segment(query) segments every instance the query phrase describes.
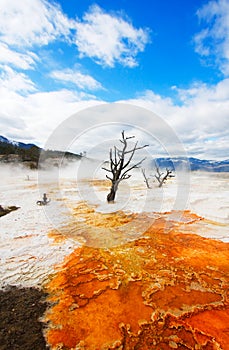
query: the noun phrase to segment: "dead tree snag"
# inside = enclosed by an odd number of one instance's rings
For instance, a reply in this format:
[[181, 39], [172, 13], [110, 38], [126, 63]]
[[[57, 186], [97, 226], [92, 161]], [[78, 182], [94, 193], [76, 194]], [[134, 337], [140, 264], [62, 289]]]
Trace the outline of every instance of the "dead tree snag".
[[157, 174], [154, 175], [156, 179], [157, 179], [159, 183], [159, 187], [163, 187], [162, 186], [168, 178], [171, 178], [176, 176], [172, 174], [172, 170], [170, 170], [166, 168], [166, 174], [165, 174], [162, 172], [160, 172], [159, 167], [156, 166], [156, 170]]
[[142, 168], [141, 170], [144, 178], [144, 182], [145, 182], [148, 189], [150, 189], [151, 188], [149, 184], [149, 179], [146, 175], [145, 169]]
[[110, 163], [110, 169], [104, 167], [102, 168], [110, 174], [105, 176], [111, 181], [111, 187], [110, 192], [107, 196], [107, 202], [113, 202], [115, 198], [118, 187], [120, 182], [127, 179], [131, 177], [130, 171], [135, 168], [138, 168], [141, 164], [146, 158], [144, 158], [135, 164], [131, 164], [133, 158], [136, 151], [144, 148], [149, 145], [139, 146], [137, 141], [132, 148], [128, 149], [128, 140], [132, 139], [136, 136], [126, 137], [124, 131], [122, 131], [121, 136], [122, 136], [120, 140], [122, 147], [121, 149], [115, 146], [111, 148], [109, 153]]

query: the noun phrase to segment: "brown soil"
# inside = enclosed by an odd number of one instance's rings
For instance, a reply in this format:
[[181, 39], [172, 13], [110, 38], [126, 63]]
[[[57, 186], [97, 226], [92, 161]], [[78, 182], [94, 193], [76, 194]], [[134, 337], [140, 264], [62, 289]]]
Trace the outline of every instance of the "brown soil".
[[47, 305], [45, 302], [46, 295], [40, 290], [33, 288], [17, 288], [11, 286], [4, 290], [0, 290], [0, 350], [39, 350], [48, 349], [43, 335], [42, 324], [40, 320], [46, 309]]

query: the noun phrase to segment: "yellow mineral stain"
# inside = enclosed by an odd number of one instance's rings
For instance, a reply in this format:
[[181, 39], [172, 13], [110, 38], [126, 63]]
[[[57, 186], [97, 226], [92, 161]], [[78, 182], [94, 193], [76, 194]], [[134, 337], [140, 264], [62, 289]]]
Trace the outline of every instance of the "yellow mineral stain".
[[[130, 237], [126, 237], [123, 233], [123, 227], [136, 221], [138, 215], [134, 213], [125, 213], [121, 211], [118, 211], [114, 213], [103, 213], [96, 211], [96, 207], [89, 206], [84, 202], [80, 202], [76, 207], [72, 209], [71, 219], [67, 225], [59, 228], [59, 232], [64, 236], [75, 240], [83, 244], [90, 246], [108, 247], [121, 244], [130, 239]], [[105, 234], [106, 227], [109, 231], [109, 234]], [[136, 230], [132, 232], [133, 236], [136, 235]], [[140, 221], [145, 219], [140, 217]], [[138, 223], [141, 225], [141, 222]]]
[[[182, 217], [177, 221], [170, 220], [169, 230], [165, 232], [169, 214], [165, 213], [153, 221], [153, 223], [140, 238], [124, 244], [107, 248], [99, 248], [84, 246], [75, 250], [64, 262], [47, 286], [52, 305], [45, 316], [49, 326], [46, 334], [46, 338], [52, 349], [87, 349], [91, 350], [120, 349], [139, 349], [143, 350], [152, 349], [229, 349], [228, 327], [229, 321], [229, 245], [222, 242], [203, 238], [192, 232], [192, 221], [201, 226], [203, 219], [189, 212], [184, 212]], [[122, 213], [108, 214], [104, 217], [82, 202], [76, 210], [92, 228], [99, 226], [105, 237], [108, 225], [120, 225], [127, 220], [133, 220], [133, 216]], [[151, 220], [149, 215], [142, 213], [142, 220]], [[186, 225], [185, 233], [181, 232]]]
[[108, 190], [111, 185], [111, 182], [109, 180], [105, 180], [95, 179], [90, 181], [89, 180], [89, 184], [93, 186], [97, 187], [101, 190]]
[[95, 208], [88, 206], [85, 202], [81, 202], [73, 211], [73, 216], [75, 216], [78, 220], [81, 219], [85, 221], [83, 222], [89, 226], [100, 227], [106, 228], [104, 227], [110, 228], [124, 225], [124, 224], [128, 223], [134, 219], [135, 219], [137, 215], [132, 213], [130, 214], [125, 213], [121, 211], [118, 211], [114, 213], [107, 213], [109, 214], [104, 213], [96, 212]]
[[53, 239], [54, 243], [59, 243], [63, 242], [66, 238], [66, 236], [62, 233], [57, 230], [52, 230], [48, 232], [48, 237]]
[[38, 189], [38, 185], [36, 184], [28, 184], [30, 185], [26, 184], [25, 187], [27, 189], [35, 190]]

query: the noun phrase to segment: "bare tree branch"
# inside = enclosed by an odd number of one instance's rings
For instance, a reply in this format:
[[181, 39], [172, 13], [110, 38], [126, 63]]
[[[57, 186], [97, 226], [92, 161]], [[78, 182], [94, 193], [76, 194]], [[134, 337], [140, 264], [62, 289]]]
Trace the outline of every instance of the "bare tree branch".
[[106, 177], [106, 178], [110, 180], [111, 181], [112, 181], [112, 177], [111, 179], [107, 174]]
[[125, 152], [125, 154], [127, 154], [137, 150], [142, 149], [149, 146], [147, 143], [146, 145], [139, 147], [137, 147], [131, 150]]
[[150, 189], [151, 188], [149, 184], [149, 178], [147, 178], [146, 173], [144, 168], [141, 168], [144, 179], [144, 183], [145, 182], [148, 189]]
[[[144, 148], [149, 145], [139, 146], [137, 141], [134, 146], [134, 147], [128, 150], [128, 140], [135, 138], [135, 136], [128, 136], [130, 137], [125, 136], [124, 129], [121, 133], [121, 137], [120, 141], [123, 147], [120, 149], [116, 146], [114, 146], [113, 151], [111, 148], [109, 153], [110, 161], [110, 169], [103, 167], [102, 169], [112, 174], [112, 176], [105, 175], [110, 180], [112, 184], [111, 191], [107, 197], [108, 202], [113, 201], [120, 181], [128, 179], [132, 176], [127, 173], [135, 168], [139, 168], [139, 167], [146, 158], [144, 158], [131, 166], [132, 161], [136, 151]], [[128, 154], [127, 160], [125, 159]]]
[[108, 169], [104, 167], [100, 168], [108, 172], [111, 172], [112, 174], [112, 170]]
[[135, 168], [139, 168], [139, 165], [143, 163], [142, 162], [146, 159], [146, 157], [142, 159], [142, 160], [135, 164], [131, 167], [126, 170], [123, 174], [124, 175], [131, 170]]
[[157, 174], [154, 175], [156, 179], [157, 179], [159, 183], [159, 187], [163, 187], [162, 186], [168, 178], [171, 178], [176, 176], [172, 174], [172, 170], [168, 170], [170, 169], [166, 168], [166, 174], [163, 176], [164, 173], [162, 172], [160, 172], [159, 167], [156, 166], [156, 170]]

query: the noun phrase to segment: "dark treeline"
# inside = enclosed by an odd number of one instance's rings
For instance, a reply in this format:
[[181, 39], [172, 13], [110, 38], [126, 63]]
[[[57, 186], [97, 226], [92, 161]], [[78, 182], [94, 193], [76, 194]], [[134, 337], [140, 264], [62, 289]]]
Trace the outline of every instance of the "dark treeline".
[[30, 162], [31, 168], [38, 168], [39, 162], [44, 162], [46, 159], [59, 158], [59, 159], [64, 157], [70, 159], [78, 159], [82, 157], [70, 152], [66, 152], [51, 150], [43, 150], [37, 146], [33, 145], [28, 148], [23, 148], [11, 143], [3, 142], [0, 141], [0, 153], [2, 162]]

